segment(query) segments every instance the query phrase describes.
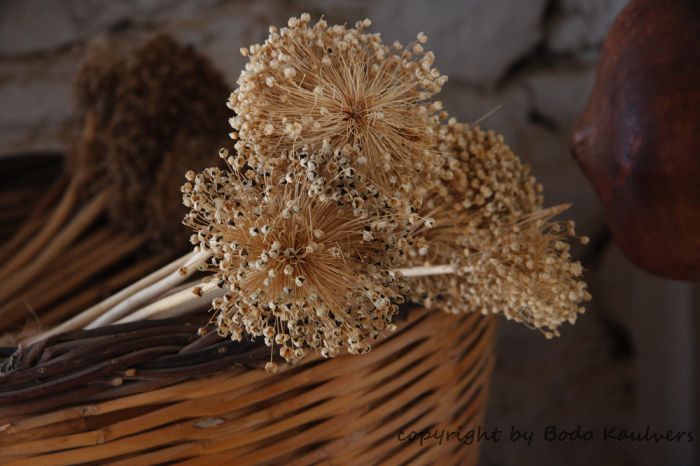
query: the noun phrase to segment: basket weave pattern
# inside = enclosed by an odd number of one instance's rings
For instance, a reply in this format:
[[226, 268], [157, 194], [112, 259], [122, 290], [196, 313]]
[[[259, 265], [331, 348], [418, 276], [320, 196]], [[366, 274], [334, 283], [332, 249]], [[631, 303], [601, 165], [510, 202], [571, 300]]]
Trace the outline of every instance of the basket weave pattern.
[[[467, 430], [482, 424], [493, 361], [494, 318], [474, 314], [457, 317], [415, 308], [395, 334], [377, 343], [369, 355], [310, 360], [272, 375], [260, 369], [240, 365], [246, 358], [226, 360], [227, 369], [209, 376], [183, 380], [183, 372], [162, 362], [167, 352], [161, 347], [155, 362], [114, 366], [113, 372], [133, 381], [100, 393], [95, 387], [105, 383], [103, 377], [70, 388], [73, 393], [92, 388], [76, 401], [66, 403], [64, 392], [41, 393], [49, 404], [37, 398], [21, 401], [23, 390], [5, 391], [4, 407], [0, 407], [0, 463], [24, 465], [111, 464], [153, 464], [176, 462], [183, 464], [272, 464], [299, 465], [322, 464], [435, 464], [476, 465], [478, 457], [477, 447], [456, 441], [438, 442], [398, 441], [397, 433], [433, 429]], [[169, 378], [159, 378], [157, 368], [174, 371]], [[4, 391], [0, 381], [0, 399]]]

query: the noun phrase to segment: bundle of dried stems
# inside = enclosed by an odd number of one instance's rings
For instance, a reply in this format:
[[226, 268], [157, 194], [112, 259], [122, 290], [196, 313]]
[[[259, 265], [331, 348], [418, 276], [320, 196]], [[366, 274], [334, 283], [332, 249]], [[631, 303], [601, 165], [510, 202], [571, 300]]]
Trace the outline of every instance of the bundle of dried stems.
[[[46, 195], [26, 224], [16, 232], [3, 251], [5, 259], [0, 269], [0, 333], [19, 323], [26, 324], [25, 333], [56, 324], [88, 305], [163, 264], [181, 251], [186, 232], [178, 220], [183, 211], [177, 197], [183, 171], [209, 166], [217, 160], [214, 154], [226, 132], [225, 124], [226, 112], [221, 104], [228, 90], [221, 74], [190, 47], [181, 46], [168, 37], [160, 35], [132, 51], [114, 52], [113, 44], [98, 42], [89, 49], [76, 80], [75, 87], [82, 133], [76, 137], [69, 154], [66, 173]], [[99, 276], [103, 277], [101, 287], [83, 285]]]
[[[62, 155], [58, 152], [46, 151], [32, 151], [28, 152], [0, 154], [0, 170], [5, 174], [12, 174], [12, 176], [5, 176], [0, 187], [0, 242], [0, 261], [6, 260], [20, 244], [20, 238], [36, 231], [44, 220], [47, 212], [55, 201], [59, 191], [63, 188], [62, 184], [65, 180], [54, 181], [61, 170]], [[17, 233], [22, 230], [21, 234]]]

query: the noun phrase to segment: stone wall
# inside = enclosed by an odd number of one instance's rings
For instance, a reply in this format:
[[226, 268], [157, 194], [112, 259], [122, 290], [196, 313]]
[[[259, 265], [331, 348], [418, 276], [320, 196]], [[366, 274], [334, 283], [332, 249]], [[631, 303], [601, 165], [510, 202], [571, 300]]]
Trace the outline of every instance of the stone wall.
[[500, 0], [485, 2], [481, 0], [396, 0], [376, 1], [266, 0], [253, 2], [210, 0], [199, 1], [177, 0], [111, 2], [102, 0], [11, 0], [0, 3], [0, 101], [4, 106], [0, 119], [0, 153], [28, 149], [61, 146], [61, 133], [71, 114], [71, 82], [86, 41], [104, 35], [128, 42], [162, 29], [204, 51], [225, 72], [232, 86], [244, 62], [237, 49], [266, 37], [268, 24], [282, 24], [289, 16], [304, 11], [325, 15], [329, 21], [350, 22], [369, 16], [386, 40], [411, 40], [419, 30], [430, 35], [429, 45], [436, 53], [438, 67], [451, 77], [441, 97], [451, 114], [470, 123], [484, 118], [481, 125], [500, 131], [524, 159], [532, 164], [536, 175], [546, 183], [549, 203], [574, 202], [573, 214], [588, 234], [594, 234], [601, 224], [592, 191], [585, 184], [567, 150], [567, 136], [594, 80], [595, 56], [609, 23], [624, 2], [620, 0], [589, 1], [583, 0]]
[[[323, 13], [330, 22], [350, 22], [369, 16], [386, 41], [412, 39], [419, 30], [429, 34], [428, 46], [437, 54], [437, 66], [450, 77], [441, 98], [451, 115], [501, 132], [545, 186], [547, 204], [573, 202], [569, 215], [577, 221], [579, 231], [592, 237], [592, 244], [581, 252], [594, 296], [588, 312], [574, 327], [566, 328], [561, 339], [546, 342], [539, 334], [509, 323], [500, 326], [499, 361], [492, 388], [489, 426], [508, 428], [512, 425], [537, 429], [553, 424], [563, 427], [614, 425], [624, 427], [646, 418], [638, 394], [655, 392], [643, 384], [641, 373], [652, 374], [637, 356], [654, 345], [639, 337], [635, 306], [646, 306], [629, 298], [635, 289], [663, 287], [668, 284], [634, 270], [609, 242], [595, 196], [568, 151], [568, 136], [593, 84], [597, 54], [611, 22], [626, 0], [331, 0], [262, 0], [251, 2], [232, 0], [131, 0], [118, 2], [94, 0], [3, 0], [0, 11], [0, 152], [61, 147], [63, 130], [71, 115], [71, 82], [85, 43], [92, 38], [105, 35], [129, 42], [155, 31], [166, 30], [209, 55], [227, 76], [232, 87], [243, 62], [238, 49], [265, 38], [268, 24], [283, 24], [288, 17], [306, 11], [315, 16]], [[649, 459], [666, 453], [656, 450], [641, 455], [627, 444], [613, 445], [576, 442], [555, 445], [537, 441], [530, 447], [507, 444], [483, 444], [483, 465], [685, 464]], [[639, 277], [629, 288], [618, 287], [617, 273]], [[648, 319], [661, 318], [648, 306]]]

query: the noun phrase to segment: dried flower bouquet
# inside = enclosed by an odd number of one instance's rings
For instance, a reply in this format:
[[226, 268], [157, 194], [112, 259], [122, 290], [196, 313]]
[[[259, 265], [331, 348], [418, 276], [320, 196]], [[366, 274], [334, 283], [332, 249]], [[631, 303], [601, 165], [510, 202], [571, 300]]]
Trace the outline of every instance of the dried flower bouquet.
[[[227, 167], [187, 172], [182, 194], [189, 211], [183, 222], [192, 229], [192, 252], [52, 330], [34, 337], [31, 342], [63, 331], [152, 318], [172, 317], [210, 305], [219, 334], [238, 340], [260, 337], [287, 362], [299, 361], [311, 352], [330, 358], [343, 352], [366, 353], [375, 339], [397, 328], [393, 320], [399, 305], [407, 299], [456, 314], [465, 312], [498, 313], [554, 336], [563, 322], [574, 322], [588, 296], [580, 264], [572, 260], [566, 238], [577, 238], [572, 223], [551, 221], [566, 207], [543, 208], [541, 187], [498, 135], [449, 119], [440, 102], [433, 99], [447, 79], [434, 66], [435, 56], [422, 48], [427, 39], [422, 32], [412, 44], [384, 45], [378, 35], [365, 32], [371, 21], [358, 22], [354, 28], [327, 25], [323, 18], [311, 26], [308, 13], [280, 28], [271, 27], [268, 40], [240, 51], [250, 58], [228, 103], [235, 114], [230, 120], [236, 151], [220, 150]], [[200, 271], [206, 276], [186, 282]], [[272, 357], [266, 369], [276, 371]]]

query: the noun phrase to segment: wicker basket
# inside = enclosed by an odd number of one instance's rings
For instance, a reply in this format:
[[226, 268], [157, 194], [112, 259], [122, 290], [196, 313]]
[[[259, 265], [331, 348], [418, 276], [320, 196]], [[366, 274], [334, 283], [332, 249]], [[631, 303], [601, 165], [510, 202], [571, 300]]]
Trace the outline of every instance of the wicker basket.
[[242, 344], [220, 339], [214, 332], [201, 337], [194, 331], [201, 323], [169, 320], [120, 325], [60, 335], [15, 352], [6, 362], [7, 373], [0, 377], [0, 463], [17, 465], [118, 464], [272, 464], [405, 464], [476, 465], [479, 448], [456, 441], [438, 442], [399, 441], [398, 434], [438, 429], [467, 430], [482, 424], [493, 363], [494, 318], [476, 315], [456, 316], [414, 308], [406, 314], [397, 333], [376, 343], [369, 355], [309, 360], [298, 366], [284, 367], [276, 374], [265, 373], [259, 366], [269, 357], [269, 349], [254, 343]]

